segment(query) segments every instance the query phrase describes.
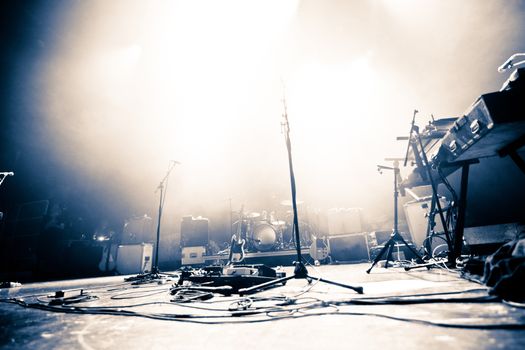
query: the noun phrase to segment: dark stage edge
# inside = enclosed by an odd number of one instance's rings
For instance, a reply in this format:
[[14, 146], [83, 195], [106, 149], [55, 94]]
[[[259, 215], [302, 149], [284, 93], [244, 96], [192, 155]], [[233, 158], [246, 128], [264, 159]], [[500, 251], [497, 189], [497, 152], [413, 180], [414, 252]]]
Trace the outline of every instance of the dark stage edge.
[[[2, 349], [114, 349], [118, 347], [129, 349], [255, 349], [351, 349], [521, 349], [525, 348], [525, 330], [499, 330], [447, 328], [368, 315], [349, 315], [344, 313], [376, 314], [450, 324], [482, 325], [525, 322], [525, 310], [498, 302], [482, 303], [440, 303], [409, 305], [381, 305], [367, 306], [326, 304], [324, 308], [303, 310], [286, 319], [279, 319], [284, 313], [218, 318], [212, 318], [210, 311], [174, 305], [168, 292], [171, 283], [141, 286], [132, 288], [120, 276], [26, 284], [19, 288], [1, 289], [2, 299], [41, 294], [43, 299], [57, 290], [82, 289], [98, 296], [99, 300], [82, 304], [88, 306], [124, 305], [163, 301], [171, 304], [150, 305], [128, 310], [168, 314], [197, 314], [204, 317], [195, 320], [202, 322], [231, 322], [218, 324], [200, 324], [178, 321], [165, 321], [132, 316], [69, 314], [24, 308], [13, 304], [0, 303], [0, 345]], [[399, 268], [375, 268], [370, 275], [365, 273], [370, 264], [308, 266], [311, 275], [353, 285], [364, 286], [365, 295], [358, 295], [347, 289], [315, 281], [309, 287], [304, 279], [289, 280], [287, 284], [252, 296], [279, 296], [296, 297], [298, 302], [307, 302], [313, 298], [334, 302], [356, 298], [433, 293], [459, 293], [441, 297], [459, 298], [488, 295], [482, 285], [460, 278], [458, 272], [441, 269], [405, 271]], [[230, 297], [217, 296], [206, 302], [193, 303], [188, 306], [227, 308], [240, 297], [235, 295]], [[330, 314], [301, 317], [304, 313], [334, 312]], [[288, 274], [292, 273], [292, 268], [284, 268]], [[121, 299], [124, 295], [134, 299]]]

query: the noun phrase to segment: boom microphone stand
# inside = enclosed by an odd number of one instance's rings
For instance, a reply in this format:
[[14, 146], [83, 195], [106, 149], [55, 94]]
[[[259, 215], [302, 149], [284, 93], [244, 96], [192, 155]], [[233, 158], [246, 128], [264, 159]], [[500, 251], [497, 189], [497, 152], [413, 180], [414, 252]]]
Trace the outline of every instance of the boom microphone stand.
[[250, 294], [287, 281], [294, 278], [299, 279], [307, 279], [309, 282], [314, 279], [319, 281], [353, 290], [360, 294], [363, 294], [363, 287], [356, 287], [320, 278], [313, 277], [309, 275], [306, 267], [305, 267], [301, 253], [301, 246], [298, 220], [298, 216], [296, 196], [296, 189], [295, 178], [292, 159], [289, 122], [288, 121], [286, 105], [286, 102], [283, 98], [284, 112], [283, 116], [284, 120], [282, 124], [285, 136], [285, 140], [287, 149], [290, 177], [291, 189], [293, 212], [294, 216], [293, 221], [293, 225], [297, 257], [297, 261], [295, 263], [294, 274], [286, 277], [280, 278], [264, 283], [247, 288], [239, 289], [239, 294], [241, 295]]
[[385, 253], [387, 253], [386, 258], [385, 268], [388, 268], [388, 263], [391, 258], [393, 248], [396, 242], [400, 242], [406, 246], [417, 258], [419, 263], [423, 263], [423, 260], [416, 250], [409, 245], [400, 234], [398, 230], [398, 197], [399, 193], [398, 188], [398, 180], [400, 177], [399, 162], [395, 160], [392, 167], [385, 166], [379, 165], [377, 167], [379, 172], [382, 173], [382, 170], [392, 170], [394, 174], [394, 224], [393, 231], [389, 239], [379, 253], [368, 270], [365, 272], [370, 273], [373, 268], [381, 259]]
[[167, 187], [169, 176], [175, 165], [180, 164], [180, 162], [170, 160], [169, 166], [166, 174], [159, 184], [155, 192], [159, 191], [159, 198], [158, 217], [156, 233], [155, 252], [152, 269], [149, 273], [142, 274], [132, 277], [126, 279], [126, 281], [146, 281], [158, 279], [162, 278], [158, 265], [158, 261], [160, 240], [160, 235], [161, 221], [165, 199], [165, 191]]

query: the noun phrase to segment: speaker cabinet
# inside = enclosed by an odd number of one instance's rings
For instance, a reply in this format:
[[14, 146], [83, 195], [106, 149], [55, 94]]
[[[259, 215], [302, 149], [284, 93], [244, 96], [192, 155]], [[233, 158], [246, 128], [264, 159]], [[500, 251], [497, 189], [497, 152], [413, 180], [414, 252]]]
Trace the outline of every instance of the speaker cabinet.
[[145, 244], [127, 245], [122, 245], [118, 246], [116, 266], [116, 269], [119, 274], [130, 274], [150, 272], [152, 267], [153, 249], [153, 244], [143, 243]]
[[205, 218], [197, 217], [199, 218], [194, 218], [190, 216], [185, 216], [187, 217], [183, 217], [181, 224], [181, 247], [207, 246], [209, 238], [209, 220]]
[[369, 261], [370, 257], [369, 254], [367, 234], [363, 233], [357, 234], [346, 234], [328, 237], [328, 243], [330, 255], [333, 262], [358, 262]]
[[[418, 247], [422, 247], [427, 234], [428, 220], [429, 220], [428, 216], [431, 208], [431, 201], [432, 197], [424, 197], [420, 199], [408, 202], [404, 205], [404, 209], [407, 222], [413, 243]], [[442, 232], [444, 231], [439, 214], [436, 210], [435, 221], [436, 225], [433, 230], [436, 232]], [[444, 209], [448, 206], [447, 200], [441, 196], [440, 201], [441, 208]]]

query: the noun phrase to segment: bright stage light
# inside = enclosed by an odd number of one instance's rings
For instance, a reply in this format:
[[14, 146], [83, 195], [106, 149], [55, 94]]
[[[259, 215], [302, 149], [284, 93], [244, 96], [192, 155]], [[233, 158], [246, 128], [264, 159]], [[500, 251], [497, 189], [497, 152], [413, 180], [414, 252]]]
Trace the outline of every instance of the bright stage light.
[[[99, 177], [118, 174], [132, 189], [130, 196], [143, 198], [162, 179], [168, 159], [179, 159], [183, 165], [174, 172], [179, 184], [178, 193], [187, 202], [199, 202], [195, 194], [200, 193], [208, 198], [246, 196], [260, 185], [252, 178], [282, 171], [282, 164], [268, 158], [284, 157], [280, 127], [280, 90], [272, 91], [281, 74], [277, 57], [299, 2], [294, 0], [254, 2], [238, 1], [192, 1], [101, 3], [80, 5], [76, 17], [72, 16], [69, 23], [77, 35], [66, 36], [63, 45], [53, 58], [47, 76], [49, 82], [48, 113], [53, 130], [68, 138], [67, 143], [56, 137], [63, 158], [69, 157], [70, 164], [90, 175]], [[86, 21], [88, 17], [97, 19], [97, 27]], [[64, 70], [69, 77], [66, 86]]]

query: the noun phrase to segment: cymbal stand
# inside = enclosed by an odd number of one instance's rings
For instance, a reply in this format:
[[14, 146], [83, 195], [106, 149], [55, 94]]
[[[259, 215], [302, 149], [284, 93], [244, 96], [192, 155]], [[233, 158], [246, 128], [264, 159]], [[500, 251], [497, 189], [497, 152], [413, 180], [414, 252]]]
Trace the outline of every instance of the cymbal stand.
[[369, 274], [374, 267], [381, 259], [385, 253], [387, 253], [386, 258], [385, 268], [388, 268], [388, 264], [392, 257], [392, 252], [394, 247], [397, 242], [400, 242], [408, 248], [417, 258], [418, 262], [423, 263], [423, 259], [415, 249], [409, 245], [401, 235], [398, 230], [398, 197], [399, 193], [398, 188], [398, 181], [400, 177], [399, 162], [395, 160], [392, 167], [384, 166], [380, 165], [376, 166], [381, 174], [383, 170], [392, 170], [394, 175], [394, 225], [392, 233], [389, 239], [376, 257], [370, 267], [366, 272]]
[[295, 245], [297, 257], [297, 261], [294, 262], [295, 266], [293, 275], [280, 278], [264, 283], [247, 288], [239, 289], [239, 294], [244, 295], [254, 293], [287, 281], [291, 279], [306, 279], [309, 283], [314, 280], [346, 288], [351, 289], [360, 294], [363, 294], [363, 288], [359, 286], [357, 287], [344, 284], [320, 278], [310, 276], [306, 267], [303, 262], [303, 258], [301, 252], [301, 245], [299, 227], [296, 193], [296, 186], [293, 165], [291, 149], [290, 131], [285, 98], [283, 98], [284, 112], [283, 116], [284, 122], [282, 123], [287, 149], [289, 168], [291, 189], [293, 213], [293, 231], [295, 239]]
[[148, 282], [154, 280], [161, 279], [166, 276], [162, 275], [158, 266], [159, 247], [160, 243], [161, 222], [163, 210], [165, 199], [165, 192], [167, 189], [167, 187], [169, 176], [175, 165], [180, 164], [180, 162], [176, 161], [170, 161], [167, 172], [163, 179], [160, 182], [155, 191], [155, 192], [159, 192], [159, 199], [158, 216], [156, 232], [155, 252], [153, 261], [153, 265], [150, 272], [131, 277], [124, 279], [127, 281], [134, 281], [138, 283], [144, 282]]

